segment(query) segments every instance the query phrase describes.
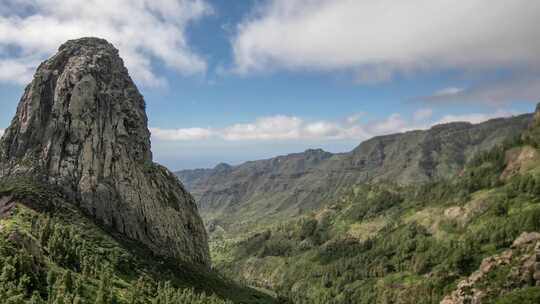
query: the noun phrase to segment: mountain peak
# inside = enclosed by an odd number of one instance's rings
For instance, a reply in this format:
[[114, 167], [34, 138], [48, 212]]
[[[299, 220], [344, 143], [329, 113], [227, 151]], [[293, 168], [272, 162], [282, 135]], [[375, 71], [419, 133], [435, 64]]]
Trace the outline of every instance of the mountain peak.
[[220, 163], [214, 167], [214, 170], [219, 171], [227, 171], [231, 169], [232, 167], [232, 166], [226, 163], [222, 163], [224, 162]]
[[19, 104], [16, 116], [10, 127], [5, 132], [2, 158], [7, 159], [18, 158], [40, 150], [43, 160], [52, 157], [47, 165], [49, 169], [60, 170], [58, 163], [62, 158], [56, 148], [65, 148], [78, 150], [70, 152], [80, 152], [81, 148], [76, 146], [89, 133], [96, 132], [110, 138], [100, 138], [99, 149], [104, 149], [103, 142], [125, 147], [130, 158], [142, 163], [152, 162], [152, 155], [150, 149], [150, 133], [148, 129], [144, 100], [130, 77], [116, 48], [105, 40], [97, 38], [82, 38], [65, 42], [59, 49], [58, 53], [40, 65], [32, 82], [27, 88]]
[[105, 48], [114, 50], [118, 51], [113, 45], [106, 40], [101, 38], [95, 37], [84, 37], [76, 39], [69, 40], [63, 44], [59, 47], [59, 51], [69, 50], [69, 49], [92, 48]]
[[320, 154], [329, 153], [320, 148], [317, 149], [308, 149], [303, 152], [306, 154]]
[[144, 100], [130, 77], [116, 48], [105, 40], [97, 38], [83, 38], [66, 42], [59, 49], [58, 53], [40, 65], [33, 80], [26, 89], [17, 109], [17, 113], [0, 144], [0, 178], [21, 175], [29, 176], [60, 187], [66, 195], [76, 201], [85, 212], [104, 225], [146, 245], [159, 255], [176, 258], [185, 261], [209, 265], [209, 257], [206, 233], [193, 199], [171, 172], [163, 167], [153, 163]]

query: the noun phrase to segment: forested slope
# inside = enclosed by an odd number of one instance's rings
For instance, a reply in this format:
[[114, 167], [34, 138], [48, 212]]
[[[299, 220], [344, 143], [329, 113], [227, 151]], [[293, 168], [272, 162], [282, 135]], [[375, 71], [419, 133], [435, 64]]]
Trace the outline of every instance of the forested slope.
[[215, 233], [211, 242], [211, 249], [217, 268], [231, 277], [240, 277], [246, 282], [275, 290], [283, 298], [295, 303], [438, 303], [444, 299], [445, 303], [512, 303], [539, 303], [540, 295], [537, 285], [540, 281], [536, 260], [540, 255], [540, 235], [532, 233], [540, 230], [540, 152], [531, 129], [523, 137], [519, 136], [475, 157], [455, 177], [421, 184], [408, 185], [379, 181], [354, 185], [339, 199], [298, 219], [276, 224], [262, 232], [243, 237], [232, 237], [225, 233]]
[[450, 178], [460, 172], [465, 164], [479, 152], [486, 151], [508, 139], [518, 136], [527, 128], [531, 118], [530, 113], [516, 117], [495, 119], [480, 124], [454, 123], [435, 126], [428, 130], [422, 130], [376, 137], [362, 143], [350, 153], [333, 154], [320, 150], [308, 150], [304, 152], [257, 161], [252, 161], [236, 166], [221, 164], [213, 169], [185, 170], [176, 173], [189, 191], [193, 193], [202, 216], [210, 226], [211, 233], [214, 228], [223, 229], [233, 235], [266, 226], [278, 220], [290, 219], [311, 211], [317, 210], [336, 200], [349, 188], [360, 183], [373, 182], [390, 182], [401, 185], [415, 184]]

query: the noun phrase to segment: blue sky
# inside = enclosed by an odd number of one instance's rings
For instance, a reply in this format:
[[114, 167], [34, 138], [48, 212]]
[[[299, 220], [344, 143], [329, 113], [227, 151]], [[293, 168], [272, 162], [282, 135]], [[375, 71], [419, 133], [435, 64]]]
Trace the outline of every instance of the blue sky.
[[132, 75], [146, 99], [155, 160], [173, 169], [210, 167], [220, 162], [236, 163], [314, 148], [321, 148], [334, 152], [349, 151], [363, 140], [378, 135], [429, 127], [434, 124], [453, 121], [479, 122], [490, 118], [532, 112], [540, 96], [540, 30], [536, 25], [540, 12], [540, 2], [527, 0], [505, 1], [472, 0], [457, 4], [451, 0], [397, 2], [388, 0], [250, 0], [240, 1], [218, 0], [4, 0], [0, 13], [0, 131], [8, 126], [24, 88], [39, 62], [51, 55], [63, 41], [83, 36], [99, 36], [107, 39], [118, 47]]

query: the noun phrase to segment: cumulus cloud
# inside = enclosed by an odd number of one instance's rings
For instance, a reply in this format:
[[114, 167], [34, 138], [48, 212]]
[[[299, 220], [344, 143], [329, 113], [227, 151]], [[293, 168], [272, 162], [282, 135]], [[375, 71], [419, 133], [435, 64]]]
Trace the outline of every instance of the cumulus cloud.
[[242, 124], [236, 124], [224, 129], [222, 133], [223, 138], [227, 140], [254, 140], [277, 139], [294, 139], [300, 136], [299, 131], [303, 124], [303, 120], [297, 117], [281, 115], [261, 118], [252, 123]]
[[160, 139], [170, 141], [195, 140], [200, 140], [209, 138], [213, 133], [210, 129], [200, 128], [170, 129], [152, 128], [150, 129], [152, 136]]
[[199, 128], [169, 129], [151, 128], [153, 139], [163, 141], [197, 141], [201, 140], [242, 141], [280, 142], [287, 141], [307, 141], [350, 140], [361, 141], [376, 136], [429, 128], [434, 125], [455, 122], [463, 122], [478, 123], [498, 117], [509, 117], [518, 113], [498, 108], [495, 112], [443, 115], [435, 119], [433, 109], [424, 108], [418, 110], [407, 116], [398, 113], [394, 113], [382, 118], [372, 119], [365, 113], [356, 114], [341, 120], [331, 121], [320, 120], [316, 121], [310, 121], [296, 116], [280, 115], [259, 118], [252, 122], [235, 124], [222, 128]]
[[311, 121], [307, 121], [299, 117], [284, 115], [274, 115], [276, 116], [263, 117], [259, 118], [252, 122], [246, 123], [238, 123], [220, 129], [204, 128], [190, 128], [173, 130], [152, 128], [152, 134], [155, 139], [166, 141], [183, 140], [201, 140], [210, 138], [228, 141], [276, 141], [320, 139], [339, 139], [355, 137], [364, 137], [364, 131], [356, 128], [358, 127], [347, 122]]
[[13, 59], [0, 59], [0, 82], [24, 83], [28, 83], [31, 79], [35, 68], [39, 63], [39, 60], [36, 58], [17, 58]]
[[300, 140], [344, 140], [349, 139], [362, 140], [373, 136], [424, 128], [428, 126], [425, 121], [421, 122], [415, 119], [406, 119], [397, 112], [383, 119], [368, 120], [362, 121], [358, 119], [351, 121], [349, 117], [341, 121], [308, 121], [296, 116], [279, 115], [260, 118], [250, 123], [239, 123], [220, 129], [202, 128], [169, 129], [151, 128], [153, 139], [165, 141], [184, 141], [214, 139], [229, 141], [277, 141]]
[[203, 72], [207, 69], [205, 60], [191, 50], [187, 42], [186, 31], [188, 24], [212, 12], [212, 8], [203, 0], [3, 0], [0, 9], [0, 81], [23, 83], [29, 79], [38, 62], [55, 52], [59, 45], [67, 40], [87, 36], [97, 36], [107, 39], [118, 47], [133, 77], [145, 85], [160, 85], [165, 82], [153, 69], [153, 63], [157, 61], [171, 69], [187, 74]]
[[0, 129], [0, 137], [3, 136], [3, 135], [5, 131], [4, 129]]
[[356, 81], [370, 83], [390, 80], [395, 73], [407, 74], [438, 69], [457, 69], [483, 71], [499, 68], [511, 68], [540, 70], [540, 28], [537, 24], [540, 17], [540, 1], [520, 0], [507, 1], [503, 0], [469, 0], [465, 1], [443, 0], [428, 1], [424, 0], [396, 1], [392, 0], [271, 0], [259, 7], [253, 15], [240, 24], [232, 41], [234, 51], [236, 71], [242, 73], [278, 68], [291, 69], [346, 70], [358, 74]]

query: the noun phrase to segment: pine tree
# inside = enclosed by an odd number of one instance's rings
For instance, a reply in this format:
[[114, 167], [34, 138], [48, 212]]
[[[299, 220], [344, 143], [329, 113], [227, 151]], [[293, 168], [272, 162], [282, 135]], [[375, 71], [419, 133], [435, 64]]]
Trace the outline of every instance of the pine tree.
[[50, 235], [51, 235], [52, 231], [52, 221], [50, 217], [46, 217], [46, 218], [44, 221], [43, 228], [39, 236], [39, 237], [42, 247], [46, 247], [48, 243]]
[[141, 303], [141, 299], [143, 295], [144, 283], [143, 279], [141, 276], [136, 283], [130, 286], [128, 303], [131, 304], [137, 304]]
[[47, 282], [48, 300], [47, 304], [51, 304], [54, 298], [54, 287], [56, 280], [56, 275], [54, 271], [50, 269], [49, 270], [47, 274]]
[[84, 290], [84, 282], [82, 278], [78, 277], [75, 281], [74, 288], [75, 288], [74, 293], [76, 295], [82, 295]]
[[34, 291], [31, 298], [30, 297], [29, 304], [44, 304], [44, 302], [41, 297], [37, 291]]
[[0, 275], [0, 282], [5, 283], [9, 282], [15, 279], [16, 270], [12, 263], [13, 263], [12, 259], [6, 259]]
[[72, 293], [74, 289], [74, 286], [72, 274], [70, 270], [67, 270], [64, 274], [62, 278], [62, 285], [66, 292]]
[[6, 301], [2, 303], [7, 304], [25, 304], [24, 297], [24, 295], [20, 294], [21, 295], [17, 295], [11, 296], [6, 299], [3, 300]]
[[52, 303], [57, 304], [67, 304], [66, 300], [65, 299], [65, 294], [61, 291], [59, 291], [56, 297], [54, 302]]
[[119, 303], [117, 298], [116, 294], [114, 294], [111, 290], [110, 295], [110, 304], [117, 304]]
[[108, 272], [104, 271], [101, 276], [99, 287], [97, 293], [95, 304], [110, 304], [109, 300], [110, 292], [108, 287], [109, 283], [108, 279], [109, 275]]

